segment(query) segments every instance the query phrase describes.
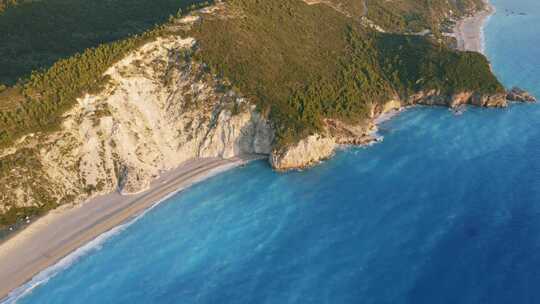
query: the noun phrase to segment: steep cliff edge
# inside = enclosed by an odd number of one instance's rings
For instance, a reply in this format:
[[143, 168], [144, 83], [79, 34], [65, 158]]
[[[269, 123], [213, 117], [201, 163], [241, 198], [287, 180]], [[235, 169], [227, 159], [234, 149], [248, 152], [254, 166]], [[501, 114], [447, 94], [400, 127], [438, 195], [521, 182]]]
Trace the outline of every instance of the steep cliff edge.
[[187, 160], [195, 158], [216, 157], [228, 158], [244, 154], [260, 153], [269, 154], [274, 136], [269, 124], [246, 99], [229, 89], [226, 84], [211, 75], [202, 65], [191, 60], [190, 56], [195, 46], [195, 40], [170, 37], [158, 39], [133, 52], [108, 70], [109, 81], [105, 90], [98, 94], [86, 96], [78, 100], [77, 105], [65, 115], [62, 130], [51, 134], [26, 136], [14, 147], [1, 151], [0, 158], [2, 167], [0, 178], [0, 213], [27, 207], [53, 208], [58, 204], [79, 202], [96, 195], [118, 190], [126, 194], [144, 191], [159, 173], [174, 168]]

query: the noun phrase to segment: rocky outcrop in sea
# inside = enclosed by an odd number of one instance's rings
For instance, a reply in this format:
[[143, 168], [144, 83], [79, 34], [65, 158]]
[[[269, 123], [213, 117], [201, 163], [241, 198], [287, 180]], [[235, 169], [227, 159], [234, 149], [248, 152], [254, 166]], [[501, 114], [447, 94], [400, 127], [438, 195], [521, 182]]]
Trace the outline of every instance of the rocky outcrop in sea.
[[533, 96], [528, 92], [518, 87], [514, 87], [509, 91], [507, 93], [507, 97], [506, 97], [509, 101], [526, 102], [535, 102], [537, 101], [536, 97]]

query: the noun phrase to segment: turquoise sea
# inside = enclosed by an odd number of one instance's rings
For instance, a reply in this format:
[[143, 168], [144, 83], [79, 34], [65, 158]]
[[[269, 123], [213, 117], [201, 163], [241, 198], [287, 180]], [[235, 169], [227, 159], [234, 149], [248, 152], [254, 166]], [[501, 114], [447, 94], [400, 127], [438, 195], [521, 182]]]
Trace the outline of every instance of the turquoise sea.
[[[384, 142], [368, 148], [349, 149], [339, 152], [335, 158], [311, 170], [282, 174], [275, 173], [262, 161], [218, 175], [167, 200], [138, 219], [88, 246], [39, 278], [8, 300], [20, 303], [219, 303], [332, 303], [540, 303], [540, 131], [540, 105], [515, 105], [503, 110], [470, 108], [460, 117], [443, 108], [416, 107], [381, 125]], [[486, 48], [495, 70], [507, 86], [518, 84], [540, 97], [540, 0], [496, 0], [497, 14], [491, 18], [486, 28]]]

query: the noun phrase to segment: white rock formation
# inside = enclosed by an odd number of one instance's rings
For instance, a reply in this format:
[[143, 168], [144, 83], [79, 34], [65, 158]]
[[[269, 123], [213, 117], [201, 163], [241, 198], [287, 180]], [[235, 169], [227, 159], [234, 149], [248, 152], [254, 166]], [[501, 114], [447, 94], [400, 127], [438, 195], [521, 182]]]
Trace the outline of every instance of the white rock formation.
[[[42, 204], [41, 198], [59, 202], [79, 202], [97, 194], [107, 193], [118, 189], [125, 194], [136, 193], [147, 189], [151, 181], [162, 172], [176, 167], [187, 160], [200, 157], [220, 157], [225, 158], [254, 153], [270, 154], [273, 132], [270, 126], [245, 99], [225, 87], [223, 83], [209, 74], [202, 65], [192, 61], [189, 56], [195, 43], [193, 39], [171, 37], [158, 39], [143, 46], [110, 68], [106, 73], [111, 79], [103, 92], [81, 98], [76, 106], [67, 113], [61, 131], [37, 138], [29, 137], [15, 149], [5, 152], [14, 155], [29, 147], [33, 148], [36, 165], [31, 176], [26, 167], [15, 168], [9, 176], [0, 178], [8, 190], [1, 198], [0, 205], [30, 206]], [[39, 176], [41, 180], [23, 183], [17, 180], [22, 176], [30, 180]], [[46, 184], [47, 188], [37, 187], [39, 182]]]

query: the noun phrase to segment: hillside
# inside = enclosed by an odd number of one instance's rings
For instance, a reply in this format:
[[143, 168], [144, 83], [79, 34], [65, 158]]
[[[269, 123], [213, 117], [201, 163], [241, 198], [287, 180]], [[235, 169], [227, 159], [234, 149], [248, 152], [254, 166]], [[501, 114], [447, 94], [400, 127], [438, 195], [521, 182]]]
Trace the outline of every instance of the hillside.
[[214, 72], [227, 78], [242, 92], [256, 101], [261, 111], [270, 113], [270, 117], [276, 126], [278, 145], [286, 145], [313, 133], [322, 131], [324, 119], [331, 118], [356, 124], [370, 115], [370, 104], [381, 104], [396, 98], [405, 98], [416, 91], [436, 89], [441, 90], [447, 95], [465, 91], [472, 91], [490, 94], [504, 92], [503, 87], [491, 73], [486, 59], [479, 54], [457, 52], [425, 37], [380, 33], [362, 25], [360, 21], [324, 4], [308, 5], [301, 1], [278, 0], [262, 3], [249, 0], [234, 0], [229, 2], [226, 13], [239, 18], [205, 18], [187, 35], [193, 35], [200, 43], [199, 59], [209, 64]]
[[[248, 153], [268, 153], [273, 168], [283, 170], [309, 166], [331, 156], [335, 149], [341, 144], [362, 144], [373, 140], [374, 119], [385, 111], [413, 104], [441, 105], [455, 107], [464, 104], [483, 106], [506, 106], [506, 91], [490, 70], [488, 60], [482, 54], [452, 50], [435, 35], [411, 35], [417, 29], [437, 29], [452, 16], [463, 15], [478, 6], [478, 1], [428, 1], [421, 7], [413, 0], [387, 2], [338, 0], [314, 1], [288, 0], [230, 0], [189, 12], [177, 10], [194, 1], [165, 1], [148, 3], [143, 0], [93, 1], [91, 15], [107, 19], [106, 23], [82, 25], [60, 18], [54, 26], [44, 29], [52, 43], [23, 51], [32, 37], [29, 29], [14, 29], [16, 21], [39, 11], [44, 21], [58, 13], [59, 5], [74, 5], [73, 15], [84, 19], [76, 1], [49, 0], [22, 2], [0, 13], [0, 24], [11, 24], [11, 31], [4, 30], [3, 38], [15, 49], [20, 48], [21, 57], [0, 47], [7, 60], [0, 62], [1, 76], [9, 86], [0, 87], [0, 230], [30, 216], [37, 216], [62, 204], [79, 203], [96, 195], [118, 190], [127, 193], [144, 191], [155, 176], [192, 158], [205, 157], [231, 157]], [[390, 25], [378, 14], [397, 14], [404, 24]], [[77, 33], [76, 40], [65, 39], [65, 29]], [[12, 33], [22, 33], [21, 44]], [[17, 66], [16, 70], [5, 69], [10, 65]], [[152, 22], [162, 22], [153, 28]]]

